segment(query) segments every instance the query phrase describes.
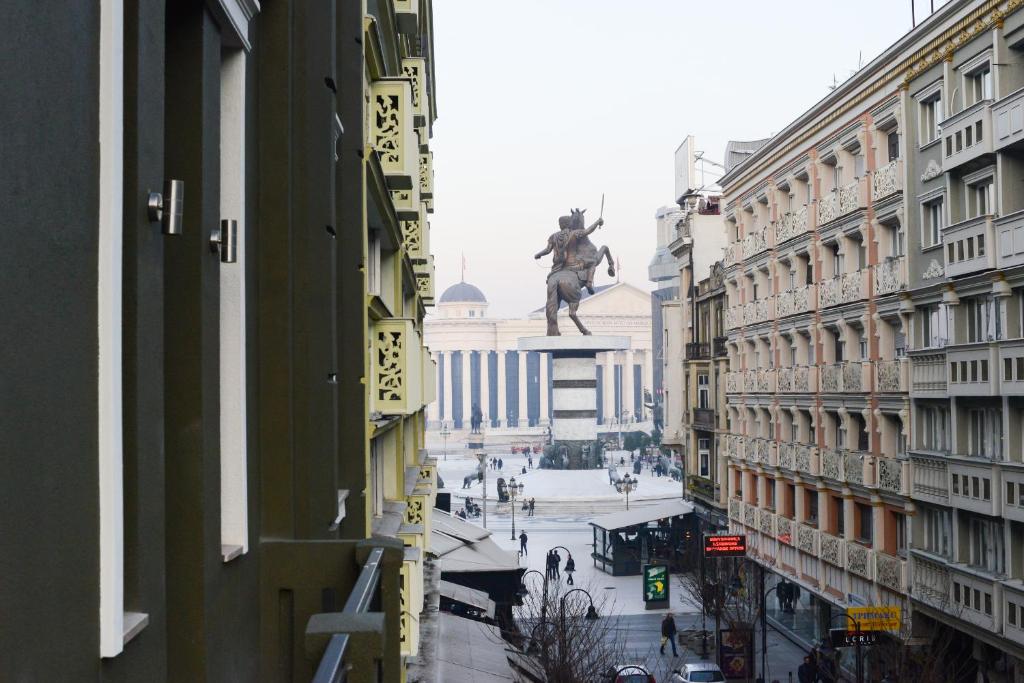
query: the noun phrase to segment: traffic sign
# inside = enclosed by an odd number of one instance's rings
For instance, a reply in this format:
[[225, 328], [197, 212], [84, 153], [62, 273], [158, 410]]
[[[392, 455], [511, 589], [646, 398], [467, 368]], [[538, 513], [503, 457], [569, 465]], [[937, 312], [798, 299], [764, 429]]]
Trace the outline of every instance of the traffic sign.
[[644, 565], [643, 582], [644, 600], [647, 602], [654, 602], [667, 601], [669, 589], [668, 565]]
[[829, 630], [831, 646], [836, 647], [853, 647], [857, 645], [874, 645], [877, 641], [877, 631], [848, 631], [844, 628], [833, 628]]
[[[860, 631], [899, 631], [901, 623], [901, 608], [897, 606], [871, 606], [869, 607], [849, 607], [846, 612], [854, 620]], [[850, 621], [850, 627], [855, 626], [854, 621]]]
[[705, 557], [722, 557], [745, 556], [747, 548], [745, 535], [708, 535], [704, 537], [704, 551]]

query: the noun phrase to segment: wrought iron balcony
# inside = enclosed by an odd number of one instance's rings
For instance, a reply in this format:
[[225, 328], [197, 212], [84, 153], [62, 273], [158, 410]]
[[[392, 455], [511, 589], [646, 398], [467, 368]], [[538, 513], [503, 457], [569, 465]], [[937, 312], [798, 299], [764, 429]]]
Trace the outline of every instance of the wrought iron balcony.
[[713, 347], [712, 351], [714, 357], [722, 357], [727, 355], [727, 348], [728, 336], [718, 336], [713, 338]]
[[710, 357], [710, 345], [706, 342], [690, 342], [686, 344], [686, 359], [691, 360], [708, 360]]
[[710, 431], [715, 429], [716, 424], [716, 413], [714, 409], [708, 408], [702, 408], [694, 407], [692, 420], [694, 428], [702, 429]]

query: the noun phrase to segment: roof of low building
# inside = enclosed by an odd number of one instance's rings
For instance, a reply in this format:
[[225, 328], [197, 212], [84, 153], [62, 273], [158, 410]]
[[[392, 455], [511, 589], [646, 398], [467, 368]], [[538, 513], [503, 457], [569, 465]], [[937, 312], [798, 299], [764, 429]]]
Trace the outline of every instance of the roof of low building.
[[463, 281], [450, 286], [444, 291], [439, 299], [439, 303], [487, 303], [487, 299], [481, 290], [472, 284]]
[[612, 530], [630, 527], [658, 520], [692, 513], [695, 509], [692, 504], [682, 500], [675, 500], [670, 502], [610, 514], [594, 518], [589, 522], [593, 526], [607, 530]]
[[438, 557], [438, 563], [443, 573], [454, 572], [475, 572], [514, 571], [521, 570], [516, 552], [502, 549], [490, 536], [491, 532], [436, 508], [433, 512], [432, 526], [428, 551]]
[[442, 612], [440, 616], [440, 635], [438, 645], [438, 659], [440, 680], [450, 683], [497, 683], [516, 680], [509, 662], [505, 643], [498, 628], [479, 621], [468, 619]]

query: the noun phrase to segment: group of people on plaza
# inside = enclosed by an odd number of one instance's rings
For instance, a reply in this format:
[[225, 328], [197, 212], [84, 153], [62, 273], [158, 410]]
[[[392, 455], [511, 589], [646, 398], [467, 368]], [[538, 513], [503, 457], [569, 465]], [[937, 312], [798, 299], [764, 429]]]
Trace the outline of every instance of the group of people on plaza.
[[[557, 549], [553, 549], [548, 552], [546, 559], [546, 575], [549, 580], [558, 580], [560, 577], [560, 571], [561, 557]], [[571, 554], [567, 558], [564, 570], [567, 576], [566, 581], [567, 585], [574, 585], [573, 574], [575, 571], [575, 562]]]
[[535, 505], [536, 505], [535, 498], [531, 498], [528, 500], [523, 499], [522, 510], [523, 511], [527, 512], [527, 516], [534, 517]]

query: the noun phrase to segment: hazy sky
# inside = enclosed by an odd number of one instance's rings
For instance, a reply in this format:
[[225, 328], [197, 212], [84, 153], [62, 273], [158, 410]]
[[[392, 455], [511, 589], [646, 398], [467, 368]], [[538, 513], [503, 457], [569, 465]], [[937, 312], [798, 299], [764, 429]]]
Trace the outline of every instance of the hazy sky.
[[[864, 65], [911, 28], [910, 0], [722, 0], [718, 2], [673, 0], [433, 0], [438, 117], [434, 132], [436, 211], [432, 217], [431, 246], [437, 265], [437, 294], [459, 279], [462, 253], [467, 261], [465, 280], [480, 287], [489, 299], [491, 317], [516, 317], [544, 304], [544, 278], [551, 259], [533, 260], [570, 206], [587, 208], [588, 223], [597, 217], [602, 192], [606, 194], [605, 227], [592, 237], [596, 245], [606, 244], [621, 261], [623, 280], [649, 289], [646, 269], [655, 248], [655, 209], [673, 202], [673, 152], [689, 132], [709, 159], [722, 161], [727, 140], [767, 138], [827, 94], [834, 77], [841, 82], [857, 68], [860, 53]], [[929, 0], [917, 0], [919, 22], [927, 10]], [[602, 271], [597, 284], [610, 282]]]

